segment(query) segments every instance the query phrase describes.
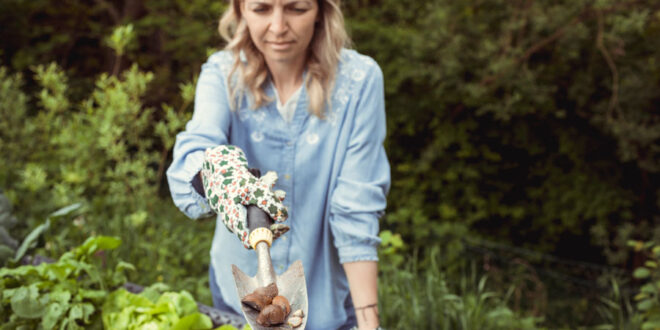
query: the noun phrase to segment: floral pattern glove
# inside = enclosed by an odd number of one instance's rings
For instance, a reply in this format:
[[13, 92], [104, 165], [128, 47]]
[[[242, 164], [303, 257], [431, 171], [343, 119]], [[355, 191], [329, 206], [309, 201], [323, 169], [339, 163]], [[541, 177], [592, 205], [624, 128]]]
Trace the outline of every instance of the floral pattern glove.
[[[249, 234], [246, 205], [256, 205], [264, 211], [276, 222], [284, 222], [288, 216], [287, 208], [282, 204], [285, 194], [283, 190], [272, 191], [277, 179], [277, 173], [270, 171], [260, 178], [255, 177], [249, 170], [244, 152], [239, 147], [228, 145], [223, 145], [205, 150], [205, 159], [201, 171], [204, 190], [211, 207], [221, 218], [228, 230], [236, 234], [246, 248], [250, 248], [248, 240]], [[270, 230], [277, 229], [276, 236], [289, 229], [286, 225], [276, 223]]]

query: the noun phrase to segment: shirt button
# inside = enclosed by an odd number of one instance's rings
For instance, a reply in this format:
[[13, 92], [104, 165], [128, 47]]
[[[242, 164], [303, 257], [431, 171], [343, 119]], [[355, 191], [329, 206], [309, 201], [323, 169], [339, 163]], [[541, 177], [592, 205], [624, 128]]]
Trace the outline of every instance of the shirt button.
[[288, 146], [292, 146], [294, 142], [293, 141], [293, 140], [289, 141], [287, 143]]
[[287, 181], [288, 180], [291, 178], [289, 174], [285, 174], [284, 177]]
[[280, 271], [284, 269], [284, 267], [285, 266], [281, 265], [276, 266], [278, 267], [278, 271], [279, 269]]
[[286, 239], [286, 236], [281, 236], [282, 241], [286, 241], [287, 237]]

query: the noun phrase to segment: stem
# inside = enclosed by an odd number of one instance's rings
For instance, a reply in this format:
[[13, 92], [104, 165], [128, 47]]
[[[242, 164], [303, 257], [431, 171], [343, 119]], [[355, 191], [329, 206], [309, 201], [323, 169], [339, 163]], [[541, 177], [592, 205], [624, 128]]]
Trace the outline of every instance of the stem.
[[121, 59], [121, 55], [117, 54], [116, 58], [115, 56], [115, 61], [112, 73], [113, 76], [117, 77], [119, 73]]

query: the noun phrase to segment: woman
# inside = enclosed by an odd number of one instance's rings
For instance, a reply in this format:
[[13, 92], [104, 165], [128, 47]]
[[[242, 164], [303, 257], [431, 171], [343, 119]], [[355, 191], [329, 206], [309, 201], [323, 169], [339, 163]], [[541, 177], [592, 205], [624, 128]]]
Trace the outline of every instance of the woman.
[[[290, 230], [272, 244], [271, 255], [276, 272], [281, 274], [294, 260], [302, 260], [306, 276], [309, 312], [307, 323], [308, 329], [373, 329], [379, 326], [377, 302], [377, 274], [378, 218], [383, 214], [390, 182], [389, 166], [383, 145], [385, 134], [385, 116], [382, 72], [373, 59], [344, 48], [349, 42], [344, 26], [339, 0], [232, 0], [229, 8], [221, 19], [219, 30], [228, 43], [225, 50], [213, 54], [203, 66], [197, 86], [194, 115], [184, 131], [177, 135], [173, 162], [167, 173], [174, 203], [191, 218], [201, 218], [215, 210], [219, 215], [211, 251], [210, 282], [215, 307], [240, 314], [240, 304], [229, 266], [235, 264], [249, 275], [256, 272], [255, 253], [245, 248], [244, 206], [238, 206], [237, 212], [229, 212], [216, 197], [231, 189], [212, 184], [213, 180], [204, 176], [205, 189], [200, 187], [200, 169], [219, 166], [220, 162], [213, 154], [235, 155], [236, 168], [247, 167], [242, 158], [252, 167], [279, 173], [280, 179], [273, 187], [286, 193], [286, 199], [271, 208], [271, 217], [289, 226]], [[229, 196], [227, 200], [243, 201], [251, 198]], [[275, 181], [271, 176], [263, 186], [271, 187]], [[282, 198], [284, 194], [270, 190], [269, 194]]]

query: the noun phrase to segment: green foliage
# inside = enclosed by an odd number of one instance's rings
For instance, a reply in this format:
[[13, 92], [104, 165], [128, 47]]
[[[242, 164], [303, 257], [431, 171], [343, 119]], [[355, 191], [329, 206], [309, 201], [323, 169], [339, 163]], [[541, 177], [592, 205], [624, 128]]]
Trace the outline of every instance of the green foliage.
[[[427, 261], [421, 262], [421, 258], [414, 256], [398, 267], [381, 267], [379, 294], [381, 322], [385, 328], [404, 329], [535, 329], [542, 320], [538, 318], [522, 316], [506, 306], [513, 287], [505, 294], [487, 289], [487, 277], [483, 276], [478, 279], [475, 269], [464, 272], [452, 272], [447, 270], [444, 258], [437, 248], [432, 248]], [[428, 265], [420, 268], [420, 263]]]
[[[181, 106], [162, 105], [160, 109], [145, 106], [142, 101], [153, 75], [139, 71], [135, 66], [118, 77], [101, 74], [89, 96], [78, 103], [68, 101], [67, 75], [55, 65], [34, 67], [35, 79], [41, 86], [36, 102], [31, 103], [21, 90], [20, 75], [10, 76], [1, 68], [7, 98], [0, 99], [0, 114], [10, 120], [0, 139], [0, 148], [6, 156], [0, 176], [0, 183], [17, 211], [16, 215], [25, 221], [13, 228], [13, 237], [24, 237], [28, 231], [40, 225], [51, 210], [75, 203], [84, 205], [76, 214], [58, 218], [44, 238], [48, 244], [40, 246], [47, 255], [58, 255], [90, 236], [99, 233], [121, 236], [126, 242], [118, 251], [120, 258], [156, 270], [140, 278], [132, 278], [135, 282], [146, 283], [167, 280], [198, 294], [202, 301], [209, 302], [205, 262], [199, 263], [207, 256], [211, 240], [213, 223], [208, 222], [193, 226], [160, 192], [169, 153], [175, 133], [181, 130], [187, 120], [192, 99], [192, 83], [181, 84], [182, 99]], [[160, 242], [157, 248], [152, 248], [151, 242]], [[195, 269], [195, 277], [189, 274]], [[163, 119], [155, 122], [160, 115]]]
[[4, 266], [7, 261], [14, 257], [15, 252], [19, 245], [19, 241], [10, 235], [10, 230], [17, 224], [17, 219], [12, 214], [12, 208], [8, 199], [4, 194], [0, 193], [0, 266]]
[[0, 314], [2, 329], [11, 329], [23, 327], [50, 329], [55, 328], [69, 329], [100, 328], [100, 309], [109, 288], [122, 284], [125, 279], [122, 275], [125, 267], [121, 262], [112, 273], [101, 267], [95, 257], [99, 251], [116, 249], [122, 242], [117, 238], [101, 236], [87, 239], [82, 245], [62, 255], [56, 263], [43, 263], [37, 266], [28, 265], [15, 268], [0, 268], [0, 288], [2, 292]]
[[[388, 130], [387, 147], [392, 167], [393, 183], [385, 228], [401, 234], [413, 249], [474, 231], [553, 252], [567, 235], [582, 237], [585, 247], [592, 243], [606, 249], [610, 263], [623, 263], [627, 255], [618, 253], [630, 237], [650, 235], [643, 229], [658, 225], [658, 203], [660, 118], [655, 110], [660, 95], [655, 87], [660, 81], [660, 26], [658, 1], [626, 2], [620, 1], [602, 2], [595, 8], [590, 1], [437, 1], [415, 2], [381, 0], [346, 2], [346, 14], [357, 50], [373, 56], [381, 65], [385, 78]], [[622, 232], [629, 224], [636, 228], [631, 232]]]
[[133, 294], [122, 288], [114, 291], [107, 298], [103, 306], [103, 323], [106, 329], [118, 328], [125, 329], [170, 329], [174, 330], [197, 329], [212, 329], [212, 323], [209, 317], [198, 312], [196, 303], [192, 296], [187, 291], [175, 292], [159, 292], [158, 286], [146, 288], [141, 294]]
[[135, 37], [132, 23], [124, 26], [120, 26], [116, 28], [106, 41], [109, 47], [113, 49], [119, 57], [123, 56], [128, 48], [128, 46], [134, 41]]
[[647, 258], [643, 266], [638, 267], [634, 272], [634, 277], [644, 282], [643, 283], [638, 294], [634, 298], [636, 302], [637, 311], [641, 314], [641, 329], [656, 329], [660, 327], [660, 269], [658, 266], [660, 263], [660, 245], [655, 242], [650, 242], [644, 243], [640, 241], [631, 241], [630, 243], [637, 252], [643, 252]]
[[598, 309], [599, 315], [606, 322], [595, 329], [606, 330], [620, 329], [623, 330], [632, 330], [641, 328], [641, 315], [635, 312], [634, 308], [629, 298], [621, 293], [619, 285], [616, 281], [612, 280], [612, 289], [609, 295], [601, 297], [602, 304]]

